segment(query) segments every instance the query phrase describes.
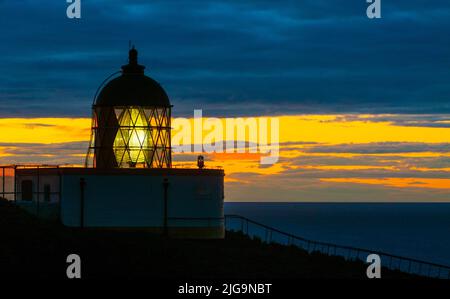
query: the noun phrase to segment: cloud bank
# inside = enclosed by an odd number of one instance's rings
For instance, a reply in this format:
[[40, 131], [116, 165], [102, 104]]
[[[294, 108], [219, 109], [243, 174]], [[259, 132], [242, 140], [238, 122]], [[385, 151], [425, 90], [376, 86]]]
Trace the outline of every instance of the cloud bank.
[[381, 20], [370, 20], [365, 16], [366, 2], [357, 0], [321, 1], [316, 0], [294, 1], [241, 0], [237, 1], [165, 1], [119, 0], [82, 1], [82, 20], [70, 20], [65, 16], [66, 1], [0, 1], [0, 33], [4, 47], [0, 47], [0, 116], [89, 116], [89, 110], [95, 90], [102, 81], [126, 62], [129, 39], [136, 44], [140, 52], [141, 62], [147, 66], [147, 72], [164, 86], [172, 100], [177, 115], [190, 115], [194, 108], [204, 108], [209, 114], [224, 116], [299, 113], [450, 113], [450, 39], [450, 2], [437, 0], [429, 1], [410, 0], [388, 1], [383, 3]]

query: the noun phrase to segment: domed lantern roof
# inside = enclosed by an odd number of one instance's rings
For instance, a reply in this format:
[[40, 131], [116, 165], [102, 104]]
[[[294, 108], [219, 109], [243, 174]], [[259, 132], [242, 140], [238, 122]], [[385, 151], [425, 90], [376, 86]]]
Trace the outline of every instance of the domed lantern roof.
[[170, 107], [170, 102], [166, 93], [159, 83], [144, 74], [145, 67], [138, 64], [138, 51], [133, 47], [129, 52], [129, 64], [122, 66], [122, 75], [110, 81], [103, 87], [96, 100], [95, 105], [98, 106], [143, 106]]

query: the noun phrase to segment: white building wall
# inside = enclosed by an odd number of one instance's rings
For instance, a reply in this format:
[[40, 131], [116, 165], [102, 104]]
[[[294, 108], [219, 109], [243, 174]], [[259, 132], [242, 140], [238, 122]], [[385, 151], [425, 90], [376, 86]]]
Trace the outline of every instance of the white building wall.
[[169, 226], [191, 227], [200, 226], [217, 226], [221, 222], [217, 220], [179, 220], [169, 219], [174, 217], [191, 218], [223, 218], [223, 175], [169, 175], [165, 176], [139, 175], [128, 174], [124, 175], [81, 175], [63, 174], [62, 181], [61, 219], [64, 225], [71, 226], [80, 226], [80, 205], [80, 178], [84, 178], [85, 182], [84, 193], [84, 227], [162, 227], [164, 222], [164, 196], [163, 179], [167, 178], [169, 182], [168, 193], [168, 208]]

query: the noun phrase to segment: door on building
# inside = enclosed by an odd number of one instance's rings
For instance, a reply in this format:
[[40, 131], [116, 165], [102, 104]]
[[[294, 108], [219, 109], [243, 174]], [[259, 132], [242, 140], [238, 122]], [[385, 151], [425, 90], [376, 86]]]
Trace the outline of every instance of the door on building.
[[33, 184], [32, 180], [24, 180], [21, 182], [22, 200], [25, 201], [32, 201], [33, 199]]

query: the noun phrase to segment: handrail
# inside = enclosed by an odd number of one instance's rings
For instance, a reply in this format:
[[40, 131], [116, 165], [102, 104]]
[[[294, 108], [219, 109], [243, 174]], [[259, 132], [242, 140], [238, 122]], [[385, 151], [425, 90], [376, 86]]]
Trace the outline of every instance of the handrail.
[[105, 79], [102, 82], [98, 87], [95, 93], [92, 104], [94, 106], [96, 102], [97, 97], [101, 89], [106, 83], [107, 82], [113, 77], [118, 74], [122, 72], [123, 71], [117, 71], [111, 74]]
[[[274, 232], [289, 238], [287, 242], [293, 244], [293, 240], [297, 240], [303, 242], [308, 243], [308, 252], [309, 250], [309, 245], [314, 245], [314, 249], [316, 245], [328, 247], [327, 254], [330, 255], [330, 248], [334, 248], [334, 255], [339, 256], [342, 256], [336, 253], [336, 249], [346, 250], [356, 252], [358, 260], [360, 252], [371, 254], [376, 254], [380, 256], [384, 256], [390, 258], [390, 265], [382, 265], [388, 268], [401, 270], [401, 261], [407, 261], [407, 273], [423, 275], [421, 271], [415, 272], [411, 270], [412, 263], [416, 263], [422, 271], [423, 265], [424, 266], [428, 266], [428, 275], [424, 276], [430, 276], [432, 266], [438, 271], [438, 275], [435, 277], [442, 278], [441, 270], [444, 270], [444, 278], [450, 279], [450, 267], [445, 265], [425, 261], [413, 258], [404, 257], [375, 250], [370, 250], [362, 248], [335, 244], [326, 242], [310, 240], [290, 233], [284, 232], [280, 230], [239, 215], [225, 215], [225, 226], [228, 219], [239, 219], [241, 222], [240, 231], [250, 236], [248, 229], [248, 225], [249, 223], [264, 229], [270, 233]], [[396, 259], [400, 261], [399, 267], [392, 267], [392, 259]], [[244, 226], [241, 224], [246, 223], [246, 232], [244, 232]], [[304, 249], [302, 246], [296, 246]], [[446, 271], [448, 275], [445, 275]]]

